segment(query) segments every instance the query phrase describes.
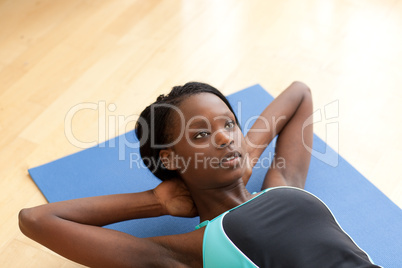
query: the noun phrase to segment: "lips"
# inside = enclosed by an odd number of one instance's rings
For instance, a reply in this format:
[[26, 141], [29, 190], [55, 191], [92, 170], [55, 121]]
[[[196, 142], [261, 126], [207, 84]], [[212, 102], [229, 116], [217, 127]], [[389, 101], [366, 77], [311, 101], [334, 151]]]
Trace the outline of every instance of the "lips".
[[232, 161], [242, 156], [241, 155], [238, 151], [232, 151], [234, 152], [230, 152], [224, 155], [221, 160], [221, 163], [224, 163]]

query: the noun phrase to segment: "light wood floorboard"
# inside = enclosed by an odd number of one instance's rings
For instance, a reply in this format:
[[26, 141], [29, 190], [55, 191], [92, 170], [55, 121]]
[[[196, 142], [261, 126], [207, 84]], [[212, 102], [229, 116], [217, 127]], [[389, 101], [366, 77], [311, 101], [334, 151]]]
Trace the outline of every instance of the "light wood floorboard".
[[[258, 82], [275, 97], [294, 80], [303, 81], [312, 88], [315, 108], [324, 111], [325, 106], [335, 101], [339, 103], [339, 117], [315, 123], [315, 133], [326, 141], [326, 123], [337, 122], [340, 127], [335, 139], [331, 138], [327, 142], [368, 179], [400, 207], [402, 207], [402, 173], [400, 167], [402, 156], [402, 74], [402, 1], [394, 0], [285, 0], [281, 1], [203, 0], [184, 1], [78, 0], [0, 0], [0, 7], [0, 267], [80, 267], [23, 236], [18, 229], [17, 216], [20, 209], [45, 203], [45, 200], [28, 175], [27, 169], [83, 149], [70, 144], [65, 135], [64, 117], [74, 105], [85, 102], [116, 104], [115, 112], [107, 111], [106, 117], [137, 114], [160, 94], [168, 92], [172, 86], [195, 80], [210, 83], [228, 95]], [[133, 123], [99, 134], [97, 113], [88, 111], [77, 114], [72, 125], [75, 134], [80, 140], [100, 142], [133, 128]]]

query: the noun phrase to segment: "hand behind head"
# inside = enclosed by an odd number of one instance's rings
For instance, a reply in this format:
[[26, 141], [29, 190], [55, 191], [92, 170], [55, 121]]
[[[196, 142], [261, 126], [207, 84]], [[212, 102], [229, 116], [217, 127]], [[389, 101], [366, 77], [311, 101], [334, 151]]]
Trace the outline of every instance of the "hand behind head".
[[189, 191], [187, 187], [182, 180], [177, 178], [172, 178], [174, 179], [165, 180], [154, 189], [154, 193], [157, 198], [162, 206], [165, 214], [168, 215], [182, 217], [193, 217], [198, 216], [198, 212], [194, 202]]

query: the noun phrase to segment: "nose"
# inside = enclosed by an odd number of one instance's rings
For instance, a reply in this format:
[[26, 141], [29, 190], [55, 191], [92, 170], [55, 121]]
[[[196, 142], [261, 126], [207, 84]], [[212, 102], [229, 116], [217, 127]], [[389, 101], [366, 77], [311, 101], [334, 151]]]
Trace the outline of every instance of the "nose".
[[219, 148], [224, 148], [233, 144], [234, 144], [234, 141], [231, 133], [229, 131], [229, 133], [225, 131], [220, 131], [216, 133], [215, 138], [216, 147]]

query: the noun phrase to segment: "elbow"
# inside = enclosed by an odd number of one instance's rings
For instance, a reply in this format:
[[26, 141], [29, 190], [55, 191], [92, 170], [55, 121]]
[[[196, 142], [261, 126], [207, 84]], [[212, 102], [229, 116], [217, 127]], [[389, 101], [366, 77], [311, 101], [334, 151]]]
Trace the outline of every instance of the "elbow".
[[35, 208], [28, 208], [26, 209], [22, 209], [19, 213], [18, 217], [19, 227], [22, 233], [28, 237], [32, 238], [39, 232], [40, 232], [42, 224], [41, 219], [44, 217], [42, 217], [36, 212]]
[[18, 219], [19, 227], [21, 231], [24, 235], [29, 236], [29, 232], [30, 226], [31, 228], [33, 224], [32, 224], [35, 220], [33, 219], [32, 214], [30, 211], [30, 209], [23, 209], [19, 212]]
[[297, 90], [302, 91], [304, 94], [312, 96], [311, 95], [311, 89], [304, 83], [299, 81], [295, 81], [290, 85], [293, 87], [297, 88]]

